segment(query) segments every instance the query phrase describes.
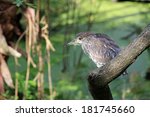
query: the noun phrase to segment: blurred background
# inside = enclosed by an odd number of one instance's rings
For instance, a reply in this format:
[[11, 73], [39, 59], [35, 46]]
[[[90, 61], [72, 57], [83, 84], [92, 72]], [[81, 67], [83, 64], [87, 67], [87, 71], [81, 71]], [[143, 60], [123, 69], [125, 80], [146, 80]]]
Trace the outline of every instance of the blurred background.
[[[147, 26], [149, 24], [150, 16], [150, 6], [149, 2], [143, 1], [142, 2], [134, 0], [94, 0], [44, 0], [37, 3], [37, 1], [27, 1], [21, 2], [18, 0], [12, 0], [19, 8], [26, 3], [26, 5], [40, 11], [40, 16], [46, 16], [47, 20], [48, 28], [49, 33], [48, 34], [50, 40], [52, 44], [56, 51], [50, 51], [50, 60], [49, 58], [50, 67], [51, 83], [49, 84], [48, 74], [47, 70], [48, 68], [46, 60], [47, 54], [45, 48], [46, 44], [44, 40], [40, 41], [43, 59], [43, 70], [44, 76], [42, 97], [38, 96], [40, 91], [38, 87], [38, 82], [34, 79], [37, 73], [38, 68], [30, 67], [30, 76], [28, 80], [28, 90], [26, 91], [27, 95], [24, 99], [45, 99], [68, 100], [78, 100], [76, 99], [87, 100], [92, 99], [92, 98], [88, 90], [88, 86], [87, 77], [91, 70], [96, 69], [96, 65], [82, 52], [81, 47], [77, 46], [75, 47], [66, 45], [68, 42], [75, 38], [75, 35], [80, 32], [89, 31], [99, 33], [104, 33], [108, 35], [123, 49], [139, 35], [146, 25]], [[114, 99], [150, 99], [150, 52], [149, 47], [145, 52], [140, 55], [136, 61], [127, 69], [128, 75], [122, 75], [114, 81], [110, 83], [110, 86]], [[1, 95], [6, 99], [23, 99], [25, 87], [27, 67], [27, 60], [22, 57], [18, 59], [19, 66], [15, 70], [16, 66], [15, 61], [13, 57], [9, 57], [8, 61], [7, 61], [9, 69], [11, 73], [14, 84], [16, 85], [16, 77], [17, 79], [17, 94], [16, 89], [12, 89], [5, 85], [5, 92]], [[26, 40], [22, 39], [19, 43], [19, 47], [23, 50], [25, 50]], [[25, 18], [23, 16], [20, 21], [23, 30], [27, 29], [26, 28]], [[33, 60], [36, 64], [40, 63], [37, 60], [38, 57], [33, 55]], [[25, 11], [19, 10], [17, 12], [21, 13]], [[40, 8], [38, 6], [39, 4]]]

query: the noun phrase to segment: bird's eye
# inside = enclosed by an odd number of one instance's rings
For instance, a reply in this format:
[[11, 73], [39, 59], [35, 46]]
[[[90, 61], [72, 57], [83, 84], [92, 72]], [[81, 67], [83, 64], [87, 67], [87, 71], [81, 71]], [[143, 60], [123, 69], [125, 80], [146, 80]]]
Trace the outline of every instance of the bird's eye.
[[80, 37], [77, 39], [81, 40], [83, 38]]

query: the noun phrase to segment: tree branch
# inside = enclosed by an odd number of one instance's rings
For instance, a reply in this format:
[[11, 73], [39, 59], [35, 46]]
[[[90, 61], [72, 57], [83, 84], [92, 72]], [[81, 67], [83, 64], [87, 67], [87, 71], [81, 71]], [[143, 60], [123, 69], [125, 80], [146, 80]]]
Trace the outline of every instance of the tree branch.
[[[127, 69], [143, 51], [147, 49], [150, 45], [150, 23], [137, 38], [124, 49], [113, 59], [104, 66], [93, 71], [89, 74], [88, 79], [89, 85], [89, 89], [94, 99], [112, 99], [108, 97], [110, 97], [111, 93], [108, 87], [108, 84], [115, 79]], [[103, 93], [109, 93], [107, 94], [101, 94]]]

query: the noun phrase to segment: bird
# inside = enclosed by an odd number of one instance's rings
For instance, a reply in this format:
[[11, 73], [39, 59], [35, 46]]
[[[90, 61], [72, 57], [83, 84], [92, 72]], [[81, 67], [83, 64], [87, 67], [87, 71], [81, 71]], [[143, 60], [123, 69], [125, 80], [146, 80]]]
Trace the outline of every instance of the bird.
[[117, 55], [121, 50], [121, 48], [116, 44], [114, 40], [109, 37], [108, 35], [100, 33], [86, 32], [82, 32], [77, 34], [75, 39], [68, 43], [68, 45], [81, 45], [82, 49], [83, 49], [84, 53], [88, 55], [91, 60], [92, 58], [92, 60], [96, 65], [99, 68], [103, 66], [108, 62], [117, 56]]

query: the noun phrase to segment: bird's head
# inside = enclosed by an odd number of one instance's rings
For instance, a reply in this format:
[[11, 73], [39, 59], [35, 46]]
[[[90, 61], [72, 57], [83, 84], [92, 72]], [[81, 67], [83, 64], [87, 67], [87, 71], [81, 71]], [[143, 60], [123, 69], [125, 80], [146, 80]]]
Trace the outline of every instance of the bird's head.
[[88, 37], [93, 33], [89, 32], [80, 32], [82, 33], [78, 33], [75, 39], [68, 43], [68, 45], [81, 45], [82, 43], [83, 42], [88, 39], [86, 38]]

